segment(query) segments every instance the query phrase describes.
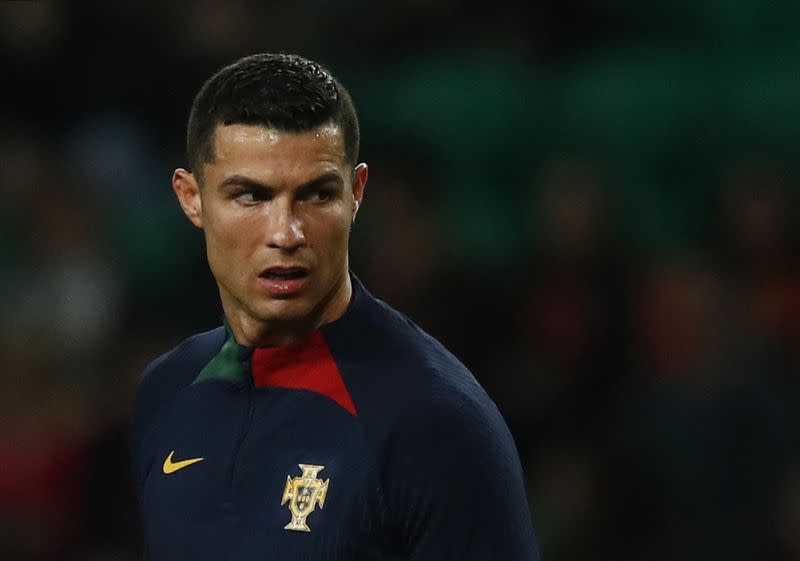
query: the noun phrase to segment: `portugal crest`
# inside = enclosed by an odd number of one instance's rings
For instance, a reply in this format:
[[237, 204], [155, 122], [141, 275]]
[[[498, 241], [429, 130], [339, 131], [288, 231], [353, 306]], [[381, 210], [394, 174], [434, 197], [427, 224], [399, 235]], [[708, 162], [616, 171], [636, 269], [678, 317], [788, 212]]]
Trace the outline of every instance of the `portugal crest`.
[[323, 481], [316, 476], [325, 466], [298, 464], [302, 472], [301, 476], [292, 478], [288, 476], [282, 499], [281, 505], [288, 504], [292, 519], [283, 529], [290, 530], [310, 532], [311, 530], [306, 523], [306, 519], [315, 509], [317, 504], [323, 509], [330, 479]]

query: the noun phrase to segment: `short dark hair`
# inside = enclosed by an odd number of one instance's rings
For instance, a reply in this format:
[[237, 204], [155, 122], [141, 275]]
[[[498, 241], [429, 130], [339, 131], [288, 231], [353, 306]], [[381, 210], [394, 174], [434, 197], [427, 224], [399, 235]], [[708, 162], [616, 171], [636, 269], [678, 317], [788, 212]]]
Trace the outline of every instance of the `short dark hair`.
[[188, 164], [195, 175], [202, 176], [202, 165], [214, 159], [213, 135], [217, 125], [252, 124], [293, 132], [307, 131], [329, 122], [339, 125], [342, 130], [346, 162], [354, 165], [358, 157], [360, 135], [358, 119], [349, 93], [328, 70], [318, 63], [294, 54], [261, 53], [247, 56], [221, 69], [205, 82], [194, 99], [188, 120], [186, 144]]

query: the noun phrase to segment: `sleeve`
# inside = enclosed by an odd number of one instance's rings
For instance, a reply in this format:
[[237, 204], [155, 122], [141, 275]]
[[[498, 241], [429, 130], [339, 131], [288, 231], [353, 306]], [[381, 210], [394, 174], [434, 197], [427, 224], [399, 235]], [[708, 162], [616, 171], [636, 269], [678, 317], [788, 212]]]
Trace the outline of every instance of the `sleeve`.
[[388, 462], [387, 505], [391, 524], [395, 529], [401, 546], [412, 561], [538, 561], [539, 555], [526, 494], [526, 487], [517, 451], [510, 433], [498, 410], [488, 397], [460, 396], [435, 400], [432, 407], [415, 408], [391, 439], [391, 454]]
[[131, 457], [138, 490], [141, 497], [143, 481], [145, 480], [150, 462], [147, 457], [145, 443], [148, 430], [159, 398], [157, 384], [157, 377], [155, 373], [163, 359], [160, 358], [147, 366], [140, 379], [135, 398], [132, 419], [131, 417], [129, 436]]
[[[129, 437], [130, 451], [136, 484], [140, 518], [143, 524], [143, 487], [151, 462], [146, 453], [145, 438], [150, 425], [154, 410], [157, 396], [156, 377], [154, 373], [163, 359], [159, 359], [147, 366], [142, 375], [138, 386], [134, 403], [134, 409], [130, 424]], [[145, 538], [140, 545], [140, 561], [149, 561], [149, 556], [147, 540]]]

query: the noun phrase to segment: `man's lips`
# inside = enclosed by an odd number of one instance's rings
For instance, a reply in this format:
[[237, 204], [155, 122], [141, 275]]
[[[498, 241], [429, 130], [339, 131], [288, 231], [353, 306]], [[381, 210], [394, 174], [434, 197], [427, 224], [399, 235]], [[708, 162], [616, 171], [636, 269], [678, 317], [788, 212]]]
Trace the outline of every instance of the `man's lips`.
[[285, 298], [293, 296], [300, 292], [304, 287], [308, 280], [310, 272], [308, 268], [300, 266], [276, 266], [264, 270], [258, 277], [258, 282], [271, 296], [279, 298]]

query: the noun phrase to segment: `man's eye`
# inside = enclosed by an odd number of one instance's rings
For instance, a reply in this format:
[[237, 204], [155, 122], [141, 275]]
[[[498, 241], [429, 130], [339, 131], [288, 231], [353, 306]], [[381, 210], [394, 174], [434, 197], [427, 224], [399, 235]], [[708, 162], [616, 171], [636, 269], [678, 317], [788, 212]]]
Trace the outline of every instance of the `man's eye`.
[[261, 194], [251, 191], [247, 191], [237, 194], [236, 198], [238, 201], [244, 204], [255, 204], [261, 201], [267, 200], [267, 197]]
[[310, 199], [314, 202], [326, 202], [332, 199], [335, 193], [330, 189], [320, 189], [312, 192]]

